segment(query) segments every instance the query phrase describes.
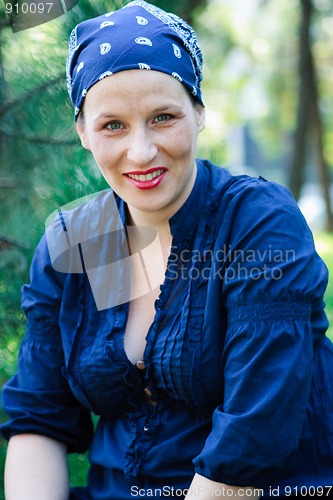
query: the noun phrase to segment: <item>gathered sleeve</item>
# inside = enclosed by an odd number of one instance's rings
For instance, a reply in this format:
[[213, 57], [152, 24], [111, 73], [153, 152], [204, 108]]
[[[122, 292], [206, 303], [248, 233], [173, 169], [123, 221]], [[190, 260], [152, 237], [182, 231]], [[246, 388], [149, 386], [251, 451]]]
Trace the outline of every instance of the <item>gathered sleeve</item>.
[[317, 335], [324, 333], [327, 321], [323, 311], [323, 296], [327, 283], [327, 269], [316, 253], [311, 233], [290, 193], [279, 185], [260, 180], [251, 182], [244, 189], [233, 192], [223, 224], [230, 228], [228, 235], [228, 251], [222, 289], [222, 300], [228, 320], [223, 356], [221, 361], [224, 380], [224, 403], [215, 409], [212, 419], [212, 429], [201, 452], [194, 460], [196, 472], [212, 480], [231, 485], [262, 487], [274, 484], [274, 478], [286, 467], [296, 452], [306, 411], [311, 382], [313, 345], [313, 318], [317, 326]]
[[89, 411], [81, 405], [73, 395], [69, 387], [65, 374], [65, 367], [63, 347], [59, 325], [59, 314], [61, 307], [62, 296], [67, 274], [55, 271], [50, 260], [45, 234], [35, 252], [31, 267], [30, 284], [22, 287], [22, 306], [27, 318], [26, 332], [19, 351], [17, 373], [4, 385], [2, 393], [2, 403], [4, 409], [11, 419], [1, 426], [1, 435], [7, 439], [16, 434], [29, 433], [44, 435], [66, 444], [69, 452], [83, 452], [88, 448], [92, 435], [92, 423]]

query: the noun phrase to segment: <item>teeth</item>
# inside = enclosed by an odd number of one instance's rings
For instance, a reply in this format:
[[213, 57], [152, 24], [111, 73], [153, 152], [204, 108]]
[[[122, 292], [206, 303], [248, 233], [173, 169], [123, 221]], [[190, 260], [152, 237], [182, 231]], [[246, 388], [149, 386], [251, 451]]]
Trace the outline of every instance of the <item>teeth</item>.
[[163, 170], [156, 170], [156, 171], [146, 174], [137, 175], [129, 174], [127, 175], [132, 179], [142, 182], [150, 181], [163, 173]]

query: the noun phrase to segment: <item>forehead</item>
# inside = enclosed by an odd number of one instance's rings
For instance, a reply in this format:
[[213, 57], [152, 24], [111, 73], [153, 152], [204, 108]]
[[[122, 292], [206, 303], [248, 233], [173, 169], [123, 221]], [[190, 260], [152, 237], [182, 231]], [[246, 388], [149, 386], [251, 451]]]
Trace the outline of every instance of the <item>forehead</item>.
[[91, 105], [95, 108], [97, 105], [109, 102], [115, 104], [123, 104], [127, 102], [152, 102], [168, 100], [171, 102], [180, 103], [190, 101], [187, 91], [181, 83], [175, 78], [167, 74], [158, 71], [150, 70], [126, 70], [107, 77], [95, 84], [88, 92], [85, 101], [85, 108]]

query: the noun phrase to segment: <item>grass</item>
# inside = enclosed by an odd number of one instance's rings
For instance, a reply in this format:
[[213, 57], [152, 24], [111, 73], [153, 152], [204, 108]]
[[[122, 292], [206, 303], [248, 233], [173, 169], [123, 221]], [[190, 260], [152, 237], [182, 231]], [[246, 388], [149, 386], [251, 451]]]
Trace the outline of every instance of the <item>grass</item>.
[[324, 298], [326, 305], [326, 313], [330, 323], [329, 329], [327, 333], [331, 340], [333, 341], [333, 234], [323, 233], [318, 233], [314, 235], [316, 247], [318, 253], [322, 258], [326, 264], [328, 268], [329, 272], [329, 281], [326, 293]]
[[[330, 272], [330, 279], [325, 297], [326, 307], [326, 313], [330, 322], [330, 326], [328, 331], [328, 335], [333, 342], [333, 234], [319, 233], [315, 235], [316, 250], [325, 262]], [[85, 484], [85, 481], [88, 468], [88, 464], [87, 455], [80, 455], [72, 454], [68, 458], [71, 481], [72, 486], [79, 486]], [[0, 379], [0, 384], [4, 381], [3, 379], [8, 377], [5, 373], [10, 374], [13, 370], [16, 363], [16, 355], [17, 345], [12, 345], [13, 341], [7, 344], [6, 356], [0, 359], [0, 364], [4, 373]], [[3, 470], [6, 448], [6, 444], [4, 440], [0, 438], [0, 500], [4, 500], [3, 485]], [[0, 407], [0, 422], [6, 418]]]

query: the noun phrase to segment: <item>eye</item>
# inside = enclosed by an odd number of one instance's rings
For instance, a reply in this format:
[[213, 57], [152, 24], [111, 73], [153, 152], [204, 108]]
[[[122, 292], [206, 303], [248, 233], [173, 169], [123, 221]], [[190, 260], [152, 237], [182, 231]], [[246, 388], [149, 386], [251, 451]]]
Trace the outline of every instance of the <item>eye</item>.
[[162, 114], [158, 115], [154, 118], [154, 122], [158, 122], [158, 123], [167, 121], [172, 117], [170, 116], [172, 115], [164, 113], [166, 114]]
[[122, 128], [122, 124], [119, 122], [110, 122], [110, 123], [106, 125], [106, 128], [110, 130], [115, 131], [120, 130]]

